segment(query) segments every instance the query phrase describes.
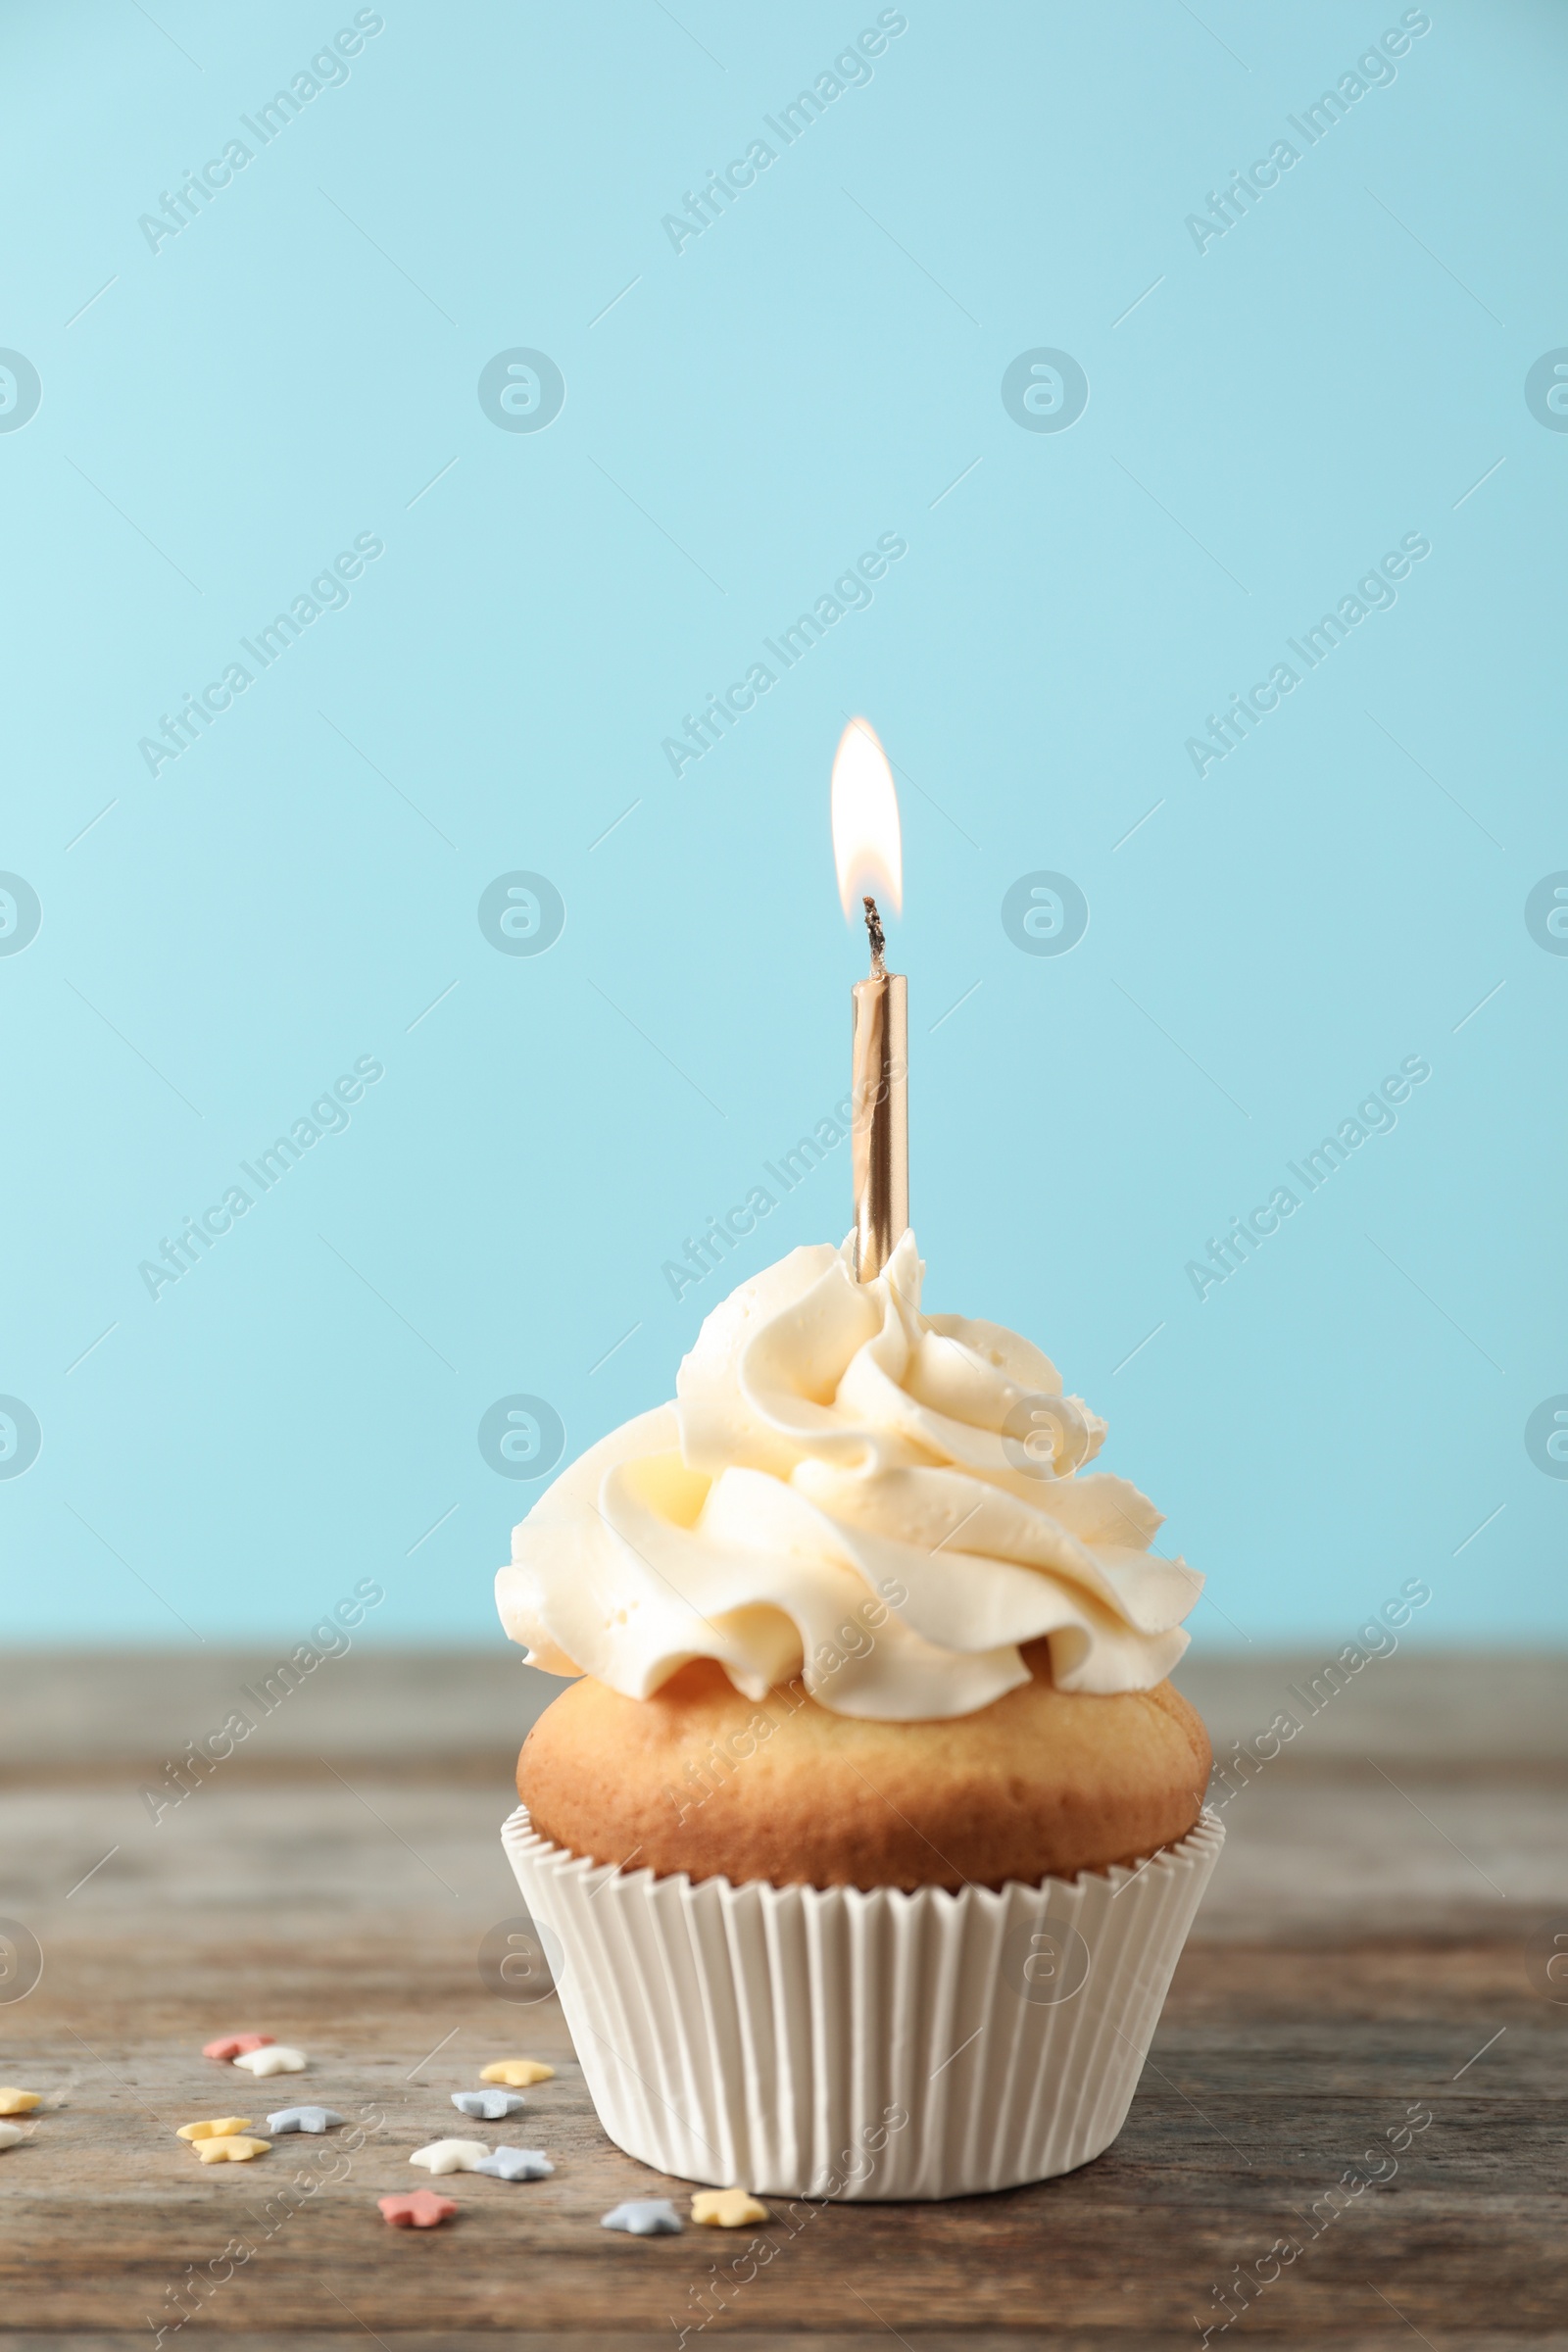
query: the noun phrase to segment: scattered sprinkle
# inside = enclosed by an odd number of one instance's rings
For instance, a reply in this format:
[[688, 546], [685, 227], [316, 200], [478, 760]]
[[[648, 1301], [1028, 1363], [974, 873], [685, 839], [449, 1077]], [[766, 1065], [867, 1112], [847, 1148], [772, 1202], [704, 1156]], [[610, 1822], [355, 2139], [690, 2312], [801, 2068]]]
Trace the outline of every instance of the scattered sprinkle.
[[191, 2143], [196, 2154], [203, 2164], [214, 2164], [221, 2162], [248, 2162], [270, 2150], [270, 2142], [242, 2134], [200, 2139]]
[[476, 2119], [493, 2121], [507, 2118], [522, 2110], [527, 2103], [520, 2094], [504, 2089], [452, 2093], [452, 2103], [461, 2113]]
[[342, 2126], [346, 2120], [335, 2111], [320, 2105], [304, 2105], [283, 2109], [268, 2117], [268, 2128], [274, 2135], [295, 2132], [320, 2134], [332, 2128]]
[[539, 2179], [554, 2174], [555, 2167], [542, 2151], [521, 2149], [500, 2145], [471, 2169], [477, 2173], [511, 2181]]
[[18, 2127], [10, 2123], [0, 2122], [0, 2150], [15, 2145], [29, 2136]]
[[475, 2170], [491, 2152], [487, 2143], [444, 2137], [411, 2154], [409, 2162], [435, 2174]]
[[379, 2209], [387, 2223], [395, 2227], [425, 2229], [432, 2228], [454, 2216], [458, 2210], [456, 2201], [428, 2190], [420, 2190], [413, 2193], [386, 2195], [377, 2200]]
[[268, 2041], [239, 2052], [231, 2063], [258, 2078], [284, 2073], [304, 2072], [309, 2064], [306, 2054], [298, 2049]]
[[40, 2106], [42, 2094], [13, 2087], [0, 2087], [0, 2117], [31, 2112]]
[[692, 2219], [697, 2224], [732, 2229], [769, 2219], [769, 2208], [743, 2189], [734, 2187], [723, 2190], [708, 2190], [694, 2193], [691, 2203]]
[[242, 2054], [272, 2043], [273, 2037], [268, 2034], [245, 2034], [218, 2038], [204, 2045], [202, 2054], [209, 2059], [232, 2061]]
[[667, 2198], [623, 2201], [602, 2218], [602, 2228], [645, 2236], [679, 2233], [684, 2226]]
[[514, 2058], [495, 2062], [484, 2067], [480, 2074], [481, 2082], [520, 2088], [554, 2079], [556, 2069], [547, 2064], [527, 2058]]
[[188, 2141], [198, 2141], [215, 2137], [225, 2137], [249, 2132], [252, 2128], [252, 2119], [233, 2117], [194, 2122], [178, 2129], [177, 2136]]

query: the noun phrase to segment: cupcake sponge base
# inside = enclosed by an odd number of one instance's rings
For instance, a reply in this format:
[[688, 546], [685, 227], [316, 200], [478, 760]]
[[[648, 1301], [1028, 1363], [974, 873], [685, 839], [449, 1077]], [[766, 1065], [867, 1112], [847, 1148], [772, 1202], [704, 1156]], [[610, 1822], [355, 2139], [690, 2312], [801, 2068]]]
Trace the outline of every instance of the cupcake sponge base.
[[832, 1887], [995, 1887], [1133, 1862], [1185, 1837], [1200, 1816], [1212, 1757], [1201, 1720], [1171, 1685], [1106, 1695], [1059, 1691], [1053, 1681], [1047, 1641], [1023, 1648], [1031, 1680], [975, 1713], [944, 1721], [881, 1721], [843, 1715], [818, 1704], [797, 1684], [749, 1700], [711, 1660], [689, 1663], [649, 1699], [633, 1700], [587, 1677], [568, 1685], [531, 1730], [518, 1761], [517, 1791], [541, 1837], [597, 1861], [649, 1866], [660, 1873]]

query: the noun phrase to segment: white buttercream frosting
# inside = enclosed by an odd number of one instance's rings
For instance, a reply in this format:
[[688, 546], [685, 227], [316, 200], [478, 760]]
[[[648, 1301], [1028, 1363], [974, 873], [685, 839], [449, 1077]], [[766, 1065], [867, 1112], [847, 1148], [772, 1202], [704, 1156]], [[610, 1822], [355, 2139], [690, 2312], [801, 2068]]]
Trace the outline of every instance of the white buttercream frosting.
[[591, 1676], [633, 1698], [645, 1698], [689, 1660], [714, 1658], [741, 1691], [754, 1698], [799, 1675], [819, 1704], [847, 1716], [911, 1721], [967, 1715], [1030, 1679], [1018, 1645], [1045, 1636], [1059, 1689], [1100, 1693], [1150, 1689], [1164, 1678], [1189, 1643], [1181, 1625], [1203, 1580], [1148, 1548], [1162, 1517], [1135, 1487], [1115, 1475], [1080, 1472], [1106, 1433], [1033, 1345], [993, 1323], [920, 1312], [923, 1266], [906, 1232], [881, 1277], [859, 1285], [846, 1246], [802, 1247], [734, 1291], [707, 1319], [677, 1377], [677, 1398], [614, 1430], [556, 1480], [514, 1533], [512, 1563], [497, 1574], [498, 1606], [507, 1632], [549, 1673]]

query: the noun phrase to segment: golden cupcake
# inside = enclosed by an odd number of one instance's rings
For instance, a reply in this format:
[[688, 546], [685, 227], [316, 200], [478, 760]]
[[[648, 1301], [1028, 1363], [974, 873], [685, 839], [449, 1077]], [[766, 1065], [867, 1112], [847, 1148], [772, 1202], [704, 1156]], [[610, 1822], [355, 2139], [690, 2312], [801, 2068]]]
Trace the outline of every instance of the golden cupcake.
[[1125, 1479], [1087, 1469], [1106, 1431], [1034, 1346], [995, 1324], [921, 1311], [922, 1266], [907, 1233], [878, 1277], [858, 1283], [848, 1249], [799, 1248], [714, 1308], [679, 1372], [676, 1400], [617, 1429], [561, 1476], [518, 1528], [497, 1590], [503, 1623], [537, 1667], [574, 1679], [524, 1742], [508, 1846], [533, 1917], [557, 1939], [561, 1997], [603, 2122], [619, 2143], [666, 2170], [756, 2189], [859, 2196], [942, 2195], [1045, 2177], [1099, 2152], [1120, 2127], [1163, 1993], [1220, 1838], [1201, 1810], [1210, 1755], [1200, 1721], [1168, 1683], [1201, 1579], [1150, 1549], [1160, 1515]]

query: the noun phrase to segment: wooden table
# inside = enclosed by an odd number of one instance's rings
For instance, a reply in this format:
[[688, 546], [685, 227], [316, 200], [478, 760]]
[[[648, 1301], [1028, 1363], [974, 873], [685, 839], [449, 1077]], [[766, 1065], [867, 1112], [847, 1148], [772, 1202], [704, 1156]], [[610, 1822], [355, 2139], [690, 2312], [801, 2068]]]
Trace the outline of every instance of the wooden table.
[[[1527, 1956], [1529, 1934], [1567, 1916], [1565, 1670], [1552, 1659], [1494, 1668], [1480, 1697], [1474, 1672], [1389, 1659], [1226, 1808], [1229, 1841], [1120, 2140], [1081, 2173], [1036, 2188], [947, 2205], [776, 2207], [761, 2264], [739, 2232], [640, 2240], [602, 2231], [598, 2217], [623, 2196], [684, 2193], [611, 2147], [593, 2118], [556, 2003], [514, 2007], [481, 1983], [475, 1952], [483, 1930], [520, 1908], [495, 1836], [509, 1804], [508, 1752], [525, 1712], [514, 1670], [443, 1660], [427, 1713], [359, 1658], [155, 1827], [137, 1788], [206, 1722], [210, 1692], [246, 1661], [150, 1662], [126, 1721], [158, 1731], [138, 1754], [85, 1666], [8, 1667], [0, 1746], [5, 1820], [0, 1913], [26, 1922], [45, 1952], [44, 1978], [27, 1999], [0, 2007], [0, 2077], [61, 2099], [0, 2162], [0, 2347], [148, 2345], [185, 2307], [193, 2316], [165, 2345], [217, 2329], [236, 2345], [448, 2347], [474, 2331], [498, 2346], [674, 2346], [737, 2332], [753, 2346], [1151, 2347], [1243, 2341], [1352, 2348], [1568, 2346], [1567, 2017]], [[458, 2223], [430, 2232], [389, 2231], [374, 2199], [425, 2183], [408, 2152], [464, 2125], [448, 2099], [490, 2057], [523, 2052], [558, 2066], [507, 2137], [550, 2150], [557, 2174], [530, 2185], [457, 2176]], [[255, 2165], [203, 2168], [172, 2132], [193, 2116], [267, 2112], [312, 2097], [365, 2125], [364, 2145], [283, 2137]], [[1220, 1731], [1268, 1722], [1264, 1699], [1300, 1662], [1263, 1660], [1187, 1680]], [[311, 2074], [251, 2083], [197, 2054], [212, 2034], [250, 2027], [308, 2048]], [[1220, 2334], [1237, 2264], [1254, 2275], [1250, 2306]], [[1357, 2167], [1386, 2178], [1337, 2201], [1327, 2192]], [[1396, 2172], [1365, 2159], [1408, 2129]]]

